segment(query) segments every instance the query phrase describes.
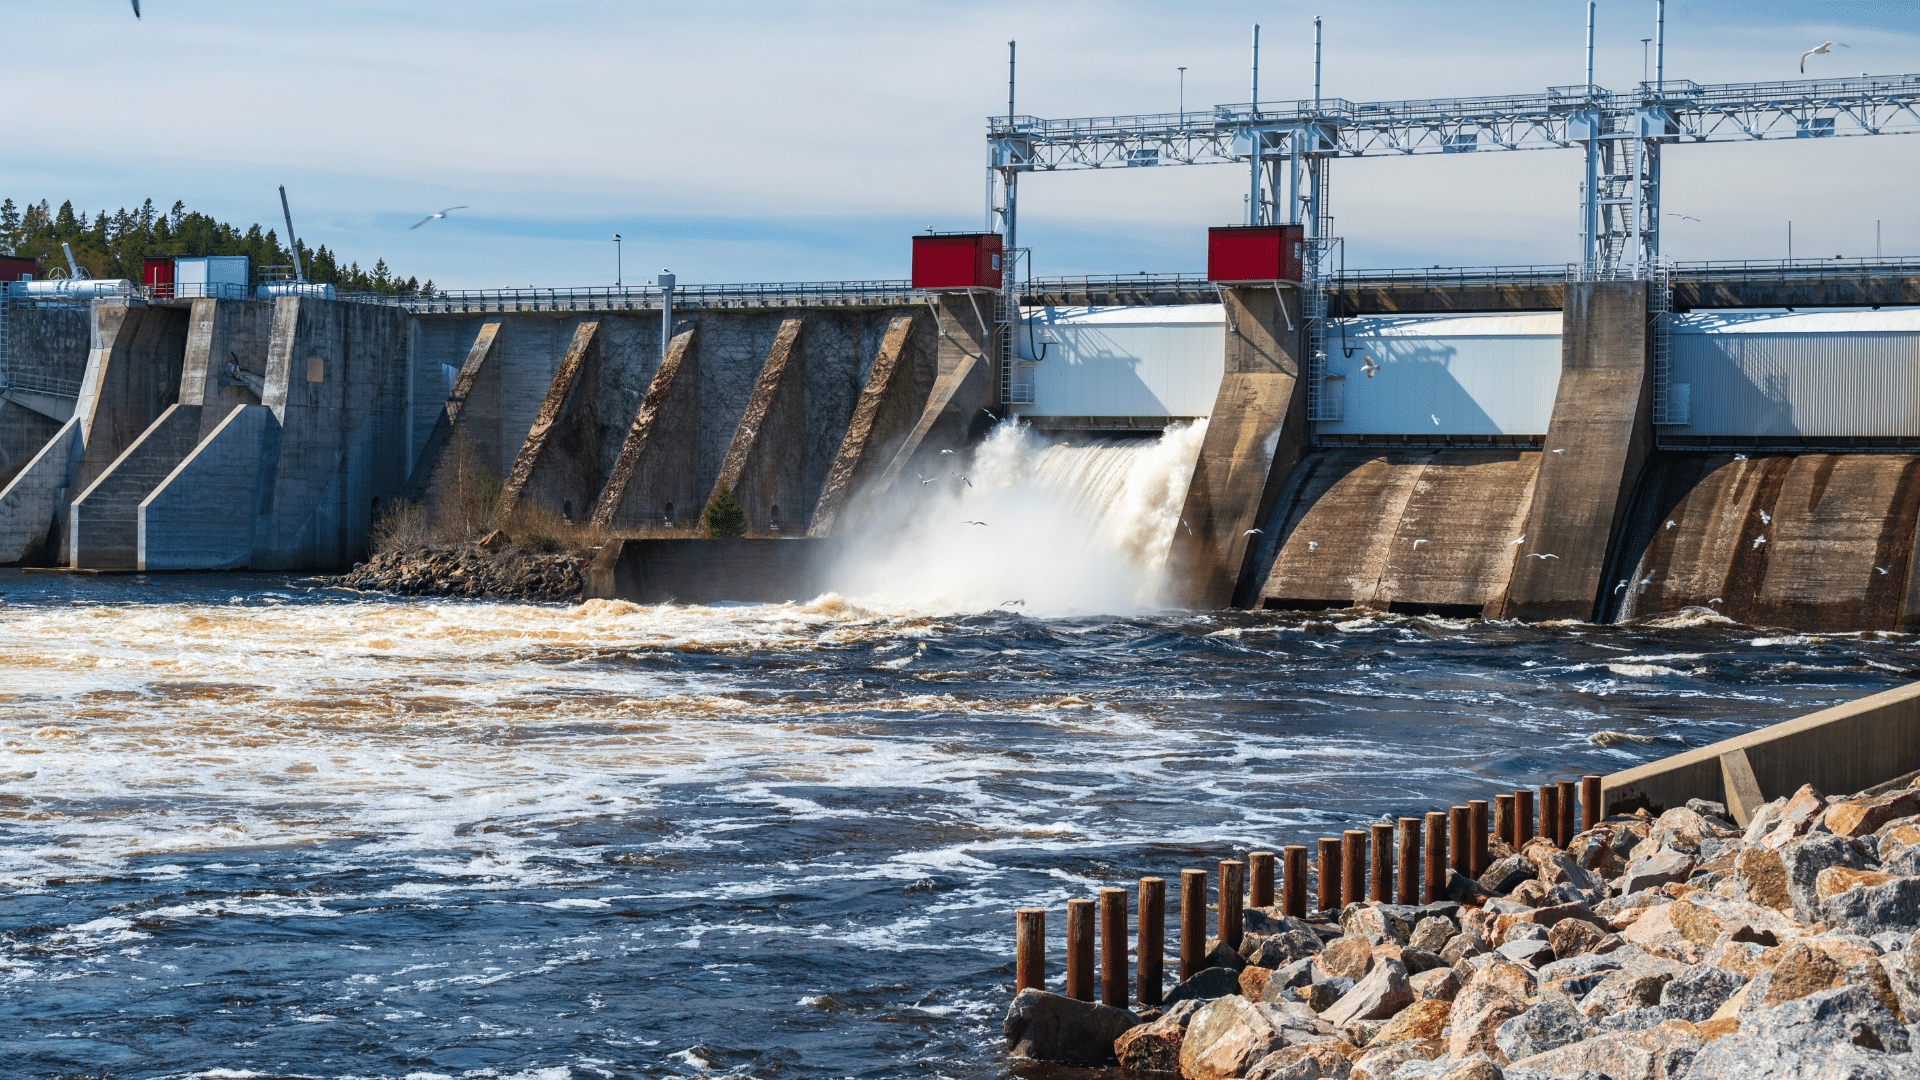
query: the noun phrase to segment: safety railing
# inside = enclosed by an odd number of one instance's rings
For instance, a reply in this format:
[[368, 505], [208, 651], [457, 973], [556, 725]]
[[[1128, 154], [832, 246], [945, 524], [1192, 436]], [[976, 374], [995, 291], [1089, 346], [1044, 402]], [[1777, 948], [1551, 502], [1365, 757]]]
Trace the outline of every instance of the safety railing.
[[[436, 291], [433, 295], [407, 296], [374, 292], [340, 293], [343, 301], [398, 306], [417, 313], [452, 313], [480, 311], [659, 310], [664, 291], [654, 286], [586, 286], [558, 288], [513, 288]], [[922, 302], [924, 295], [904, 280], [679, 285], [673, 291], [674, 308], [841, 306], [881, 306]]]
[[139, 287], [140, 295], [150, 300], [198, 299], [203, 298], [244, 300], [252, 295], [249, 286], [243, 283], [219, 282], [177, 282], [145, 285]]

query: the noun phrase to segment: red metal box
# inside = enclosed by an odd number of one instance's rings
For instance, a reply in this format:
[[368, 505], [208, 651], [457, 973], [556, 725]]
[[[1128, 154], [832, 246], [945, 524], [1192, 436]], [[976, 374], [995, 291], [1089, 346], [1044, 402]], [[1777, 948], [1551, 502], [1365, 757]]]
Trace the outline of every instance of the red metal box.
[[1209, 229], [1208, 264], [1208, 280], [1222, 282], [1247, 281], [1302, 281], [1303, 226], [1293, 225], [1217, 227]]
[[0, 255], [0, 282], [16, 282], [22, 280], [24, 276], [37, 276], [37, 263], [35, 259], [12, 256]]
[[175, 279], [175, 261], [173, 256], [144, 257], [143, 266], [142, 284], [148, 286], [164, 285], [169, 286], [173, 284]]
[[918, 234], [913, 237], [912, 286], [919, 289], [999, 289], [1002, 282], [1003, 241], [1001, 235], [990, 233], [969, 233], [965, 234]]

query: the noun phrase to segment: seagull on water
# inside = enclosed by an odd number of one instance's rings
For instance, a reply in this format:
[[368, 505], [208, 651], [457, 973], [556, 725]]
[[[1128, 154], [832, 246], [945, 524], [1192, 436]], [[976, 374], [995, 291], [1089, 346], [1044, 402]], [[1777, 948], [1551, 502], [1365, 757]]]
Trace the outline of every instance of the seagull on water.
[[1527, 557], [1543, 559], [1557, 559], [1560, 557], [1555, 554], [1547, 553], [1528, 553]]
[[1363, 361], [1362, 370], [1368, 378], [1373, 378], [1378, 371], [1381, 370], [1381, 366], [1376, 363], [1370, 355], [1363, 354]]
[[1826, 55], [1834, 45], [1838, 44], [1845, 49], [1851, 47], [1843, 43], [1838, 43], [1831, 41], [1826, 41], [1820, 45], [1800, 54], [1800, 71], [1803, 75], [1806, 70], [1805, 64], [1808, 58], [1815, 55]]
[[1752, 549], [1756, 549], [1763, 544], [1767, 543], [1767, 538], [1763, 535], [1756, 538], [1753, 542]]
[[1769, 513], [1763, 509], [1759, 512], [1764, 524], [1771, 524], [1771, 517]]
[[410, 229], [416, 229], [433, 220], [445, 218], [452, 210], [470, 208], [466, 206], [453, 206], [429, 215], [410, 227]]

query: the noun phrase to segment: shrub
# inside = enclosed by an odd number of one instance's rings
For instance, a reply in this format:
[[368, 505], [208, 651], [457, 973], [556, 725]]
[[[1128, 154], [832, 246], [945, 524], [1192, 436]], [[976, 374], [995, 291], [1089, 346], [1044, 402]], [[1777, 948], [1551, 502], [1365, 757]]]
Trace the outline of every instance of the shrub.
[[746, 515], [744, 509], [738, 505], [727, 490], [723, 488], [712, 495], [703, 512], [707, 538], [713, 539], [739, 537], [746, 532]]

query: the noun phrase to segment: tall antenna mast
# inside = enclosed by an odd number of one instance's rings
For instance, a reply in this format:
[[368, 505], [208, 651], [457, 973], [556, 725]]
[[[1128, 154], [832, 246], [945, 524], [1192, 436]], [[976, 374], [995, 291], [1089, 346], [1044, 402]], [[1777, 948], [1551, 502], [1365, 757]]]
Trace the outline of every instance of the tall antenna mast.
[[[1017, 172], [1012, 166], [1013, 162], [1009, 159], [1005, 164], [1003, 184], [1005, 204], [1003, 217], [1006, 235], [1002, 259], [1005, 283], [1014, 281], [1012, 262], [1016, 257], [1017, 240], [1016, 225], [1016, 194]], [[1011, 135], [1015, 113], [1016, 41], [1009, 40], [1008, 127]]]
[[1589, 90], [1593, 86], [1594, 74], [1594, 31], [1596, 0], [1589, 0], [1588, 7], [1586, 33], [1586, 76], [1585, 83]]
[[294, 260], [294, 267], [296, 271], [296, 281], [304, 282], [304, 274], [297, 242], [295, 238], [288, 201], [284, 185], [280, 185], [279, 190], [288, 236], [288, 245]]
[[[1257, 128], [1249, 127], [1248, 132], [1249, 139], [1250, 185], [1247, 201], [1247, 225], [1257, 225], [1261, 223], [1261, 160], [1260, 149], [1261, 135]], [[1254, 24], [1252, 30], [1252, 100], [1250, 118], [1257, 120], [1259, 111], [1258, 105], [1259, 47], [1260, 25]]]
[[1656, 0], [1657, 14], [1656, 45], [1656, 58], [1655, 71], [1656, 87], [1662, 87], [1664, 82], [1664, 42], [1665, 0]]
[[1321, 103], [1322, 22], [1321, 16], [1316, 15], [1314, 21], [1314, 106], [1317, 114]]

